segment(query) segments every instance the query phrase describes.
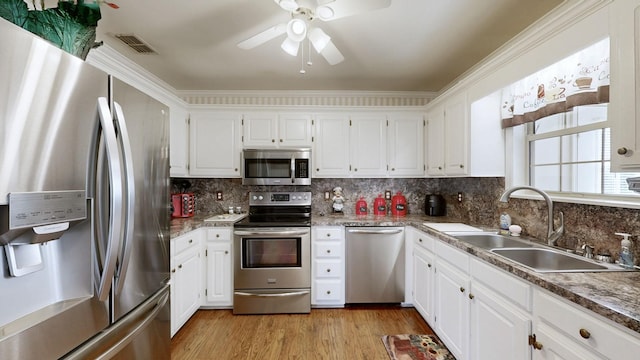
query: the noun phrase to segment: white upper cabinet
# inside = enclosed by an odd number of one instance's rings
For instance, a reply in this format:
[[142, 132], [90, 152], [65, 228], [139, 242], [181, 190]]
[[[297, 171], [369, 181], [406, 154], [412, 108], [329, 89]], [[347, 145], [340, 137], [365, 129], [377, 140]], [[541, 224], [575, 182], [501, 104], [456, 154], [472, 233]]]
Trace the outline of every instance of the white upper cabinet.
[[243, 120], [243, 148], [276, 148], [283, 147], [287, 148], [300, 147], [311, 147], [312, 141], [312, 123], [311, 116], [307, 114], [291, 113], [261, 112], [244, 113]]
[[390, 176], [397, 177], [410, 177], [408, 176], [420, 177], [424, 175], [425, 166], [423, 149], [425, 120], [423, 114], [392, 114], [389, 116], [388, 135], [389, 146], [388, 151], [388, 171]]
[[637, 30], [640, 26], [640, 0], [612, 1], [610, 15], [610, 45], [611, 49], [610, 66], [611, 75], [609, 113], [609, 118], [611, 122], [611, 170], [622, 172], [640, 170], [640, 103], [638, 99], [640, 92], [640, 34]]
[[319, 177], [340, 178], [349, 176], [349, 116], [346, 114], [337, 113], [333, 114], [323, 114], [315, 116], [313, 147], [312, 153], [313, 157], [313, 177]]
[[205, 111], [192, 111], [190, 122], [190, 158], [189, 175], [196, 177], [221, 177], [236, 178], [240, 177], [241, 145], [241, 114], [233, 112]]
[[170, 114], [170, 176], [174, 177], [187, 176], [188, 174], [188, 164], [189, 156], [188, 152], [189, 148], [189, 115], [187, 110], [183, 108], [172, 107]]
[[427, 115], [426, 138], [426, 169], [427, 176], [504, 176], [504, 136], [500, 120], [500, 99], [494, 94], [470, 103], [465, 92], [445, 96], [427, 107]]
[[375, 177], [386, 176], [387, 170], [386, 152], [387, 138], [387, 117], [383, 114], [359, 114], [350, 116], [351, 121], [350, 130], [350, 168], [352, 177]]

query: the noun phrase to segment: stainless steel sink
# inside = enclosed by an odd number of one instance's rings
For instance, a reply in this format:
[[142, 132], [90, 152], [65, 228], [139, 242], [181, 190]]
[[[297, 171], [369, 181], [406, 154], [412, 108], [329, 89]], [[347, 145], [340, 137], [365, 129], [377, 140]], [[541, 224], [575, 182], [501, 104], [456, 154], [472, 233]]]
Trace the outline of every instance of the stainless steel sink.
[[509, 248], [527, 248], [535, 246], [529, 241], [505, 236], [494, 233], [482, 232], [466, 232], [462, 233], [451, 233], [452, 236], [467, 243], [484, 249]]
[[615, 264], [598, 263], [572, 254], [566, 253], [551, 249], [541, 248], [495, 248], [490, 251], [499, 255], [528, 267], [538, 272], [592, 272], [615, 271], [630, 271]]

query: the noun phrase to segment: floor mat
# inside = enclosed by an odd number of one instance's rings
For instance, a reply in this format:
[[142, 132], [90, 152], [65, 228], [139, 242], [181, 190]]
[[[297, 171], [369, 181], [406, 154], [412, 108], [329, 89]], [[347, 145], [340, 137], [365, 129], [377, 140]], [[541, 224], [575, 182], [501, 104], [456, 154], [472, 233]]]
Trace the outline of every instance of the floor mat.
[[392, 360], [455, 360], [455, 358], [435, 335], [423, 335], [404, 334], [400, 335], [386, 335], [381, 338], [389, 355]]

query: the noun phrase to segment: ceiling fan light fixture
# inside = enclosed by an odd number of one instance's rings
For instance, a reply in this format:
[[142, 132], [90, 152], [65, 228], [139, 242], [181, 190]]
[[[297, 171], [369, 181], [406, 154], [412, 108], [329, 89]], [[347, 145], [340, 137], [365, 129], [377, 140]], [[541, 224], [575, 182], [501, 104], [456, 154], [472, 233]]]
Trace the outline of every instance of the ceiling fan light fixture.
[[308, 35], [309, 40], [312, 44], [317, 53], [321, 53], [327, 45], [331, 40], [331, 37], [326, 34], [322, 29], [318, 28], [312, 28], [309, 32], [309, 37]]
[[295, 57], [298, 53], [300, 42], [295, 41], [288, 37], [282, 42], [281, 47], [284, 51], [290, 55]]
[[299, 19], [291, 19], [287, 25], [287, 34], [288, 38], [296, 42], [303, 41], [307, 34], [307, 25], [303, 20]]
[[299, 7], [296, 1], [294, 0], [275, 0], [278, 5], [282, 8], [287, 11], [292, 11], [290, 12], [296, 11]]
[[320, 19], [325, 21], [333, 18], [335, 14], [334, 10], [329, 6], [325, 5], [321, 5], [316, 8], [315, 13]]

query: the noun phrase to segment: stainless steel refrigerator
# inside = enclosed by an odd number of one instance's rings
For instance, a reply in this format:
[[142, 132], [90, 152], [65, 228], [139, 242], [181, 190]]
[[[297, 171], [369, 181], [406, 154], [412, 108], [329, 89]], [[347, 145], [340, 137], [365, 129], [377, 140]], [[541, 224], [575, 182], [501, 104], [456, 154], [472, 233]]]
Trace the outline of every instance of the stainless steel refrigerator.
[[168, 107], [119, 80], [56, 48], [7, 21], [0, 20], [0, 100], [0, 359], [170, 359], [169, 257], [169, 155]]

